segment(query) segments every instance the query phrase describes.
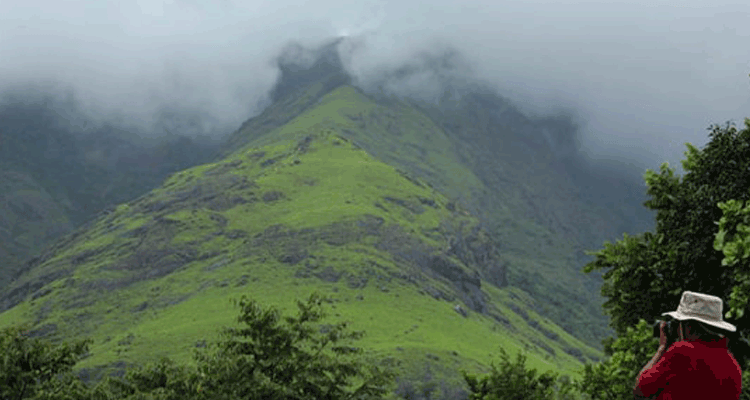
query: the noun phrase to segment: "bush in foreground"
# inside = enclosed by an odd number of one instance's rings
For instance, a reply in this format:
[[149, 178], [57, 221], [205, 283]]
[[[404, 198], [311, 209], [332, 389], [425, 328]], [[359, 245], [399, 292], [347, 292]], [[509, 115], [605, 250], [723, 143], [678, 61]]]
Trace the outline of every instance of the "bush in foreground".
[[520, 353], [516, 357], [515, 361], [511, 361], [510, 356], [501, 348], [501, 359], [499, 364], [492, 364], [490, 373], [481, 377], [464, 373], [464, 378], [469, 386], [471, 393], [469, 399], [474, 400], [515, 400], [519, 399], [540, 400], [570, 399], [573, 395], [574, 384], [566, 377], [561, 377], [550, 371], [539, 374], [536, 369], [527, 369], [525, 365], [526, 356]]
[[235, 303], [240, 307], [238, 326], [223, 328], [219, 342], [195, 354], [197, 367], [180, 366], [167, 358], [144, 367], [129, 369], [122, 378], [108, 377], [89, 389], [71, 371], [76, 362], [87, 352], [89, 341], [53, 345], [47, 341], [31, 337], [18, 327], [0, 331], [0, 399], [22, 400], [26, 399], [105, 400], [187, 400], [253, 399], [274, 400], [366, 400], [380, 398], [387, 393], [394, 378], [393, 374], [376, 366], [366, 364], [361, 357], [362, 349], [351, 345], [364, 333], [351, 331], [346, 323], [320, 326], [325, 314], [322, 309], [323, 298], [314, 293], [306, 302], [298, 302], [297, 316], [282, 316], [276, 308], [263, 308], [256, 302], [243, 298]]

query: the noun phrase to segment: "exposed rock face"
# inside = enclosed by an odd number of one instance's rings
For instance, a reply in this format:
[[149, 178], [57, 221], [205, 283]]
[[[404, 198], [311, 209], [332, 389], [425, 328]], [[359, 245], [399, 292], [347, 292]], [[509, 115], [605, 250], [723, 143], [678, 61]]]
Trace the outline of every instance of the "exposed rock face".
[[480, 226], [475, 226], [468, 233], [464, 232], [464, 228], [453, 229], [454, 234], [448, 254], [455, 256], [465, 264], [473, 266], [482, 272], [484, 279], [493, 284], [499, 287], [505, 287], [508, 285], [507, 272], [507, 263], [503, 261], [499, 258], [498, 246]]
[[443, 255], [438, 255], [430, 258], [428, 262], [428, 268], [448, 280], [458, 290], [459, 294], [464, 302], [471, 310], [481, 313], [487, 312], [486, 296], [481, 292], [481, 279], [477, 271], [469, 272]]
[[[157, 199], [153, 194], [149, 194], [136, 201], [133, 205], [144, 213], [163, 215], [183, 209], [188, 209], [198, 207], [205, 207], [215, 211], [224, 211], [241, 204], [258, 201], [253, 189], [258, 185], [244, 177], [231, 174], [212, 176], [196, 180], [194, 185], [188, 189], [175, 190], [160, 194]], [[231, 166], [231, 163], [226, 163], [227, 169], [236, 168], [238, 164]], [[242, 195], [232, 193], [242, 191]]]
[[[393, 255], [395, 259], [400, 259], [418, 267], [420, 271], [445, 280], [455, 288], [458, 295], [468, 308], [476, 312], [484, 313], [488, 312], [487, 303], [487, 296], [481, 291], [482, 273], [491, 279], [490, 282], [499, 286], [507, 286], [507, 280], [505, 276], [505, 266], [498, 258], [495, 246], [484, 237], [481, 229], [476, 228], [473, 235], [464, 240], [455, 240], [449, 251], [444, 253], [429, 247], [420, 242], [415, 240], [397, 227], [388, 227], [385, 234], [381, 236], [380, 242], [376, 244], [376, 248], [387, 251]], [[459, 233], [446, 230], [446, 234], [462, 237]], [[458, 264], [454, 258], [458, 259], [464, 266]], [[434, 292], [434, 288], [429, 289]]]
[[499, 287], [504, 287], [508, 286], [507, 271], [509, 265], [505, 262], [497, 261], [493, 260], [493, 262], [490, 262], [487, 266], [486, 273], [486, 277], [489, 282]]

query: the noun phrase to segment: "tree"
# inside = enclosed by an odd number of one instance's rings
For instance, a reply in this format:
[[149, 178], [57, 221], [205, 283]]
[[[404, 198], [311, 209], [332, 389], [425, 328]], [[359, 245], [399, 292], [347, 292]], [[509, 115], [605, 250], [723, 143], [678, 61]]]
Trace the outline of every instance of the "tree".
[[730, 308], [726, 316], [742, 318], [749, 301], [750, 291], [750, 201], [745, 203], [735, 200], [730, 200], [717, 204], [723, 212], [723, 217], [718, 221], [719, 231], [715, 237], [714, 248], [724, 254], [722, 265], [733, 269], [736, 284], [733, 288], [729, 302]]
[[168, 358], [164, 357], [156, 363], [152, 363], [142, 367], [129, 368], [123, 378], [107, 377], [90, 391], [89, 400], [184, 400], [201, 398], [201, 386], [200, 379], [195, 368], [177, 364]]
[[325, 314], [322, 309], [323, 297], [313, 293], [306, 302], [297, 301], [299, 311], [296, 316], [282, 317], [277, 309], [264, 307], [244, 297], [234, 303], [240, 307], [239, 326], [223, 328], [220, 341], [195, 353], [196, 367], [179, 366], [167, 358], [145, 367], [129, 370], [123, 378], [109, 378], [93, 390], [91, 400], [180, 400], [185, 399], [210, 400], [365, 400], [377, 398], [386, 393], [394, 375], [373, 365], [368, 366], [361, 357], [362, 349], [351, 346], [351, 342], [362, 337], [363, 333], [349, 330], [347, 323], [320, 326]]
[[556, 374], [550, 371], [538, 375], [536, 369], [525, 369], [526, 356], [520, 353], [517, 354], [515, 362], [511, 361], [509, 356], [505, 350], [501, 348], [501, 358], [499, 366], [493, 363], [489, 374], [479, 377], [464, 372], [464, 377], [471, 391], [470, 400], [514, 400], [518, 399], [539, 400], [552, 400], [554, 395], [554, 389], [557, 378]]
[[199, 353], [197, 357], [199, 374], [203, 379], [201, 383], [204, 395], [212, 399], [251, 399], [308, 400], [373, 399], [385, 394], [393, 378], [393, 374], [365, 362], [361, 357], [362, 349], [351, 346], [351, 342], [362, 337], [363, 332], [350, 331], [344, 322], [321, 327], [318, 323], [326, 316], [322, 309], [323, 297], [313, 293], [305, 303], [297, 301], [298, 313], [295, 317], [282, 317], [276, 308], [262, 308], [259, 304], [244, 297], [237, 303], [241, 309], [238, 319], [240, 327], [225, 328], [222, 333], [222, 339], [216, 344], [214, 353]]
[[581, 391], [588, 394], [592, 400], [633, 400], [632, 390], [638, 374], [643, 366], [649, 361], [658, 345], [658, 340], [652, 336], [652, 325], [642, 320], [634, 327], [627, 328], [625, 334], [620, 336], [616, 339], [605, 342], [605, 352], [612, 355], [608, 359], [596, 364], [588, 364], [584, 365], [583, 377], [579, 383]]
[[[731, 200], [717, 204], [724, 214], [718, 223], [720, 229], [715, 238], [714, 247], [724, 255], [721, 265], [734, 269], [734, 279], [736, 283], [732, 290], [729, 301], [730, 308], [727, 313], [727, 317], [733, 317], [742, 318], [748, 305], [750, 293], [750, 201], [744, 203], [736, 200]], [[745, 400], [750, 400], [750, 390], [746, 390], [750, 385], [750, 371], [744, 371], [742, 387], [745, 389], [741, 398]]]
[[662, 165], [659, 172], [648, 170], [645, 175], [649, 200], [643, 204], [657, 213], [655, 231], [632, 236], [627, 235], [614, 243], [605, 243], [603, 249], [590, 253], [596, 258], [584, 267], [585, 272], [605, 270], [601, 292], [607, 299], [603, 306], [620, 341], [605, 341], [605, 352], [611, 357], [608, 363], [588, 369], [588, 389], [592, 388], [629, 387], [626, 396], [634, 383], [631, 375], [620, 370], [635, 368], [636, 374], [648, 359], [643, 357], [644, 345], [652, 354], [656, 347], [642, 335], [648, 335], [647, 323], [662, 318], [661, 313], [676, 309], [683, 291], [688, 290], [719, 296], [725, 301], [726, 318], [738, 327], [738, 334], [730, 336], [730, 349], [743, 367], [747, 370], [750, 350], [745, 339], [750, 333], [750, 320], [743, 317], [742, 310], [747, 304], [747, 290], [750, 285], [747, 251], [747, 216], [740, 205], [750, 201], [750, 120], [745, 120], [745, 129], [739, 130], [731, 124], [710, 127], [709, 141], [701, 150], [688, 143], [682, 166], [686, 173], [679, 177], [666, 163]]
[[88, 350], [89, 340], [54, 345], [50, 341], [30, 338], [26, 331], [17, 327], [0, 331], [0, 399], [5, 400], [217, 400], [371, 400], [386, 394], [394, 377], [393, 373], [367, 363], [362, 356], [362, 349], [350, 345], [362, 336], [364, 332], [350, 331], [347, 322], [320, 326], [325, 314], [322, 309], [323, 297], [313, 293], [306, 302], [297, 302], [299, 313], [295, 316], [282, 317], [276, 308], [264, 308], [244, 297], [238, 303], [241, 309], [238, 327], [223, 328], [220, 342], [195, 354], [197, 366], [180, 365], [167, 358], [146, 366], [128, 369], [123, 378], [107, 377], [92, 388], [87, 387], [71, 372], [74, 365]]
[[88, 350], [89, 340], [78, 341], [71, 343], [54, 344], [49, 341], [31, 337], [25, 327], [12, 327], [0, 330], [0, 399], [18, 400], [29, 399], [50, 399], [71, 400], [80, 398], [87, 388], [72, 374], [72, 368], [75, 364]]

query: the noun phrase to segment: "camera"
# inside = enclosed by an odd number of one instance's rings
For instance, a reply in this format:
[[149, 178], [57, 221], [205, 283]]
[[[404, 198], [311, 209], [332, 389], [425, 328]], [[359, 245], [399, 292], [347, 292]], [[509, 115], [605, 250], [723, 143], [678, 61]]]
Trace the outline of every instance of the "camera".
[[[672, 320], [667, 320], [664, 329], [665, 334], [667, 338], [667, 343], [675, 343], [678, 339], [678, 334], [679, 320], [670, 319]], [[656, 338], [660, 338], [660, 326], [661, 320], [657, 320], [653, 325], [653, 336]]]

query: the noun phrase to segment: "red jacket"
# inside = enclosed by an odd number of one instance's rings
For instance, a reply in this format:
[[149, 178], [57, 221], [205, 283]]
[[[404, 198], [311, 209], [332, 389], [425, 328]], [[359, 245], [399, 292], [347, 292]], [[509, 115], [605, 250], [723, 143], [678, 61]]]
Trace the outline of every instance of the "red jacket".
[[727, 338], [716, 341], [709, 342], [701, 341], [680, 341], [675, 343], [667, 350], [659, 361], [639, 376], [638, 385], [645, 396], [650, 397], [658, 393], [657, 400], [709, 399], [714, 400], [739, 400], [741, 389], [741, 370], [735, 358], [727, 349]]

